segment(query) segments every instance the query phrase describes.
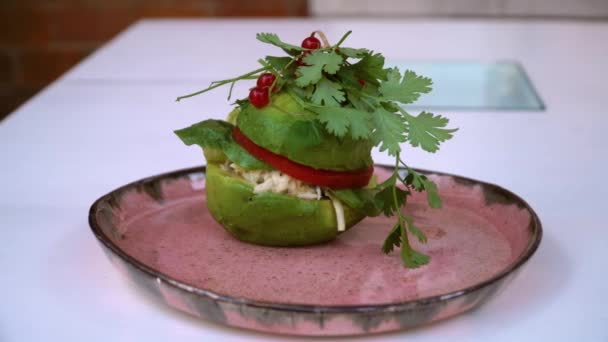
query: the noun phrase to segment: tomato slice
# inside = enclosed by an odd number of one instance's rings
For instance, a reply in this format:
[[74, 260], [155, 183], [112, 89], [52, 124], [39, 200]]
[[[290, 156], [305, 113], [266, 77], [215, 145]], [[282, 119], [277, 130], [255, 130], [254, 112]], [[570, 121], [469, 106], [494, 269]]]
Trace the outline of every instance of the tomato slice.
[[313, 168], [290, 160], [282, 155], [276, 154], [264, 148], [257, 145], [242, 133], [237, 126], [233, 131], [233, 137], [235, 141], [248, 152], [255, 157], [263, 161], [284, 173], [303, 182], [315, 185], [337, 189], [342, 189], [363, 187], [367, 185], [373, 173], [373, 166], [361, 170], [340, 172], [341, 171], [322, 170]]

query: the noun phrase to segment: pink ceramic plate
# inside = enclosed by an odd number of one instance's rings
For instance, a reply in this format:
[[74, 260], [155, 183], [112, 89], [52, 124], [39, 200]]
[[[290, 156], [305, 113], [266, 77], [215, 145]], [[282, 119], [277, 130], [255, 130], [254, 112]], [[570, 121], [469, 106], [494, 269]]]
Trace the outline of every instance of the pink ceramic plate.
[[425, 171], [438, 185], [444, 204], [443, 209], [428, 209], [423, 195], [414, 195], [406, 209], [428, 236], [428, 244], [415, 246], [433, 257], [429, 265], [413, 270], [404, 268], [397, 251], [385, 256], [379, 249], [393, 222], [391, 218], [368, 218], [330, 243], [310, 247], [290, 248], [263, 247], [240, 242], [232, 237], [212, 219], [205, 205], [204, 167], [173, 172], [132, 183], [105, 195], [93, 204], [90, 213], [90, 225], [113, 264], [144, 290], [171, 306], [196, 316], [227, 325], [269, 332], [302, 335], [353, 335], [405, 329], [449, 317], [478, 306], [507, 284], [538, 247], [541, 237], [541, 225], [534, 211], [519, 197], [497, 186], [461, 177]]

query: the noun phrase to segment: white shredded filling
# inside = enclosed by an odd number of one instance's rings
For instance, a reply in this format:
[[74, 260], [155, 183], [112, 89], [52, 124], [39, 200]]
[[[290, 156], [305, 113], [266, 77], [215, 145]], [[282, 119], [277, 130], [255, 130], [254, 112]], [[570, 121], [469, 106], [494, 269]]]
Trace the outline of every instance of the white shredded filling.
[[341, 202], [333, 197], [334, 196], [329, 196], [330, 199], [334, 208], [336, 214], [337, 224], [337, 230], [340, 231], [345, 231], [345, 227], [344, 210]]
[[234, 163], [224, 164], [224, 169], [238, 175], [254, 186], [254, 193], [271, 192], [291, 195], [299, 198], [311, 200], [319, 200], [322, 196], [322, 190], [317, 186], [309, 185], [280, 172], [276, 170], [247, 170], [242, 168]]
[[[308, 200], [319, 200], [325, 195], [322, 189], [318, 186], [310, 185], [289, 176], [277, 170], [247, 170], [242, 168], [234, 163], [227, 162], [220, 167], [225, 170], [236, 174], [254, 186], [254, 193], [271, 192], [285, 194]], [[331, 201], [336, 215], [338, 231], [345, 231], [345, 226], [344, 210], [340, 201], [328, 195]]]

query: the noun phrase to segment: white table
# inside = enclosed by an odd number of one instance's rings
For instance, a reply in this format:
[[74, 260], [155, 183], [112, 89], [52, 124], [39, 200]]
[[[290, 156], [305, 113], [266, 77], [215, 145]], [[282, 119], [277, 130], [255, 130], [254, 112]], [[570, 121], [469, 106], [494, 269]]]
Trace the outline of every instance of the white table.
[[[225, 89], [176, 104], [174, 97], [205, 86], [211, 81], [255, 68], [256, 57], [281, 51], [254, 41], [255, 32], [272, 31], [293, 42], [299, 42], [309, 31], [321, 29], [334, 40], [349, 28], [354, 31], [347, 45], [372, 47], [393, 59], [455, 59], [478, 60], [515, 59], [522, 62], [548, 107], [547, 112], [462, 112], [446, 113], [461, 130], [436, 156], [405, 148], [412, 165], [469, 176], [501, 185], [524, 197], [538, 212], [546, 232], [540, 248], [517, 279], [503, 293], [478, 310], [432, 326], [369, 338], [381, 341], [433, 341], [451, 339], [458, 341], [572, 341], [608, 341], [608, 280], [608, 229], [604, 219], [607, 209], [608, 187], [604, 177], [608, 166], [605, 135], [608, 124], [608, 43], [608, 24], [579, 22], [346, 20], [263, 20], [159, 20], [138, 22], [0, 123], [0, 158], [2, 165], [0, 207], [0, 259], [2, 304], [0, 308], [0, 341], [185, 341], [240, 340], [279, 341], [287, 338], [232, 329], [191, 318], [144, 297], [113, 269], [90, 232], [87, 223], [88, 207], [97, 197], [121, 185], [146, 176], [203, 163], [198, 150], [185, 148], [171, 131], [208, 117], [223, 118], [229, 109]], [[235, 90], [243, 98], [247, 84]], [[376, 156], [376, 161], [389, 161], [384, 157]]]

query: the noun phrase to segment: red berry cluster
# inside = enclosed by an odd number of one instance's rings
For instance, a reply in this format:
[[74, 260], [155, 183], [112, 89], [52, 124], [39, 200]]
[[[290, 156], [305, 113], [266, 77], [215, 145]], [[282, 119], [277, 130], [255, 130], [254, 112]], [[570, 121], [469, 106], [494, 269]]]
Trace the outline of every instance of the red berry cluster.
[[[270, 87], [274, 84], [276, 77], [273, 73], [262, 73], [257, 80], [257, 85], [250, 90], [249, 97], [251, 104], [258, 108], [264, 107], [269, 104], [270, 96]], [[313, 34], [302, 41], [301, 47], [308, 50], [303, 52], [301, 57], [296, 60], [296, 63], [301, 66], [306, 64], [301, 59], [313, 50], [321, 48], [321, 43]]]
[[274, 83], [276, 79], [275, 75], [271, 73], [263, 73], [258, 77], [256, 87], [250, 90], [249, 97], [250, 103], [257, 108], [261, 108], [266, 106], [269, 102], [269, 96], [270, 88]]

